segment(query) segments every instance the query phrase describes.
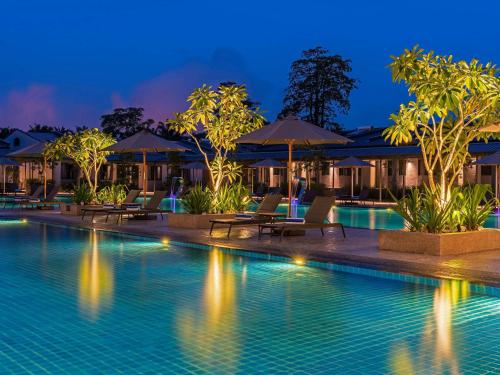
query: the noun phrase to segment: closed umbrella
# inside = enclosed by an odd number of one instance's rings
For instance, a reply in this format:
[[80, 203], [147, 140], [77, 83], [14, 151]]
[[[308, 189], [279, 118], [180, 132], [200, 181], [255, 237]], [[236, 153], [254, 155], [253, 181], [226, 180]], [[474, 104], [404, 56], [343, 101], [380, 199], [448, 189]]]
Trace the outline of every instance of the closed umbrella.
[[142, 130], [137, 133], [114, 144], [104, 149], [105, 151], [109, 151], [117, 153], [131, 153], [138, 152], [142, 153], [143, 159], [143, 189], [144, 199], [143, 204], [145, 205], [146, 201], [147, 187], [147, 152], [159, 152], [184, 151], [189, 150], [176, 142], [167, 140], [153, 134], [147, 130]]
[[482, 165], [495, 166], [496, 170], [495, 171], [495, 197], [498, 197], [498, 165], [500, 165], [500, 151], [499, 151], [484, 157], [473, 163], [477, 165]]
[[12, 157], [18, 159], [22, 159], [26, 161], [31, 160], [38, 160], [42, 159], [43, 161], [44, 198], [45, 200], [47, 193], [47, 159], [44, 154], [44, 151], [46, 146], [46, 142], [40, 142], [33, 144], [24, 148], [13, 152], [8, 154], [7, 156]]
[[345, 144], [352, 141], [347, 138], [307, 122], [301, 120], [295, 116], [288, 116], [273, 123], [248, 134], [244, 135], [236, 140], [237, 143], [244, 143], [268, 145], [277, 144], [284, 144], [288, 145], [288, 193], [289, 199], [288, 212], [289, 216], [291, 212], [292, 188], [292, 151], [294, 145], [308, 145], [331, 144]]
[[6, 167], [9, 166], [18, 166], [19, 164], [13, 160], [10, 159], [5, 157], [1, 157], [0, 160], [0, 165], [2, 166], [3, 182], [3, 192], [4, 196], [6, 192]]
[[342, 168], [351, 168], [351, 199], [354, 195], [354, 172], [356, 168], [369, 168], [374, 167], [372, 164], [355, 157], [352, 156], [345, 159], [334, 164], [335, 167]]

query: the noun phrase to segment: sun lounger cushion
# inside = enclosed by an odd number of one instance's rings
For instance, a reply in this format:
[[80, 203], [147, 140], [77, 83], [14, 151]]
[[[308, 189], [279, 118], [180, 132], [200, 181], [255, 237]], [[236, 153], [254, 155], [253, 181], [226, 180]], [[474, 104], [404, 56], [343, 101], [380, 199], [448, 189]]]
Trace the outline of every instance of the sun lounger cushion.
[[235, 219], [250, 219], [254, 217], [254, 215], [241, 213], [235, 215]]
[[302, 218], [286, 218], [278, 221], [281, 223], [296, 223], [301, 224], [305, 223], [305, 220]]
[[39, 199], [29, 199], [29, 203], [38, 203], [42, 201]]
[[141, 209], [141, 205], [138, 203], [127, 203], [129, 204], [124, 204], [124, 208], [128, 211], [139, 211]]
[[115, 207], [115, 205], [113, 204], [104, 204], [103, 203], [102, 208], [107, 209], [114, 209]]

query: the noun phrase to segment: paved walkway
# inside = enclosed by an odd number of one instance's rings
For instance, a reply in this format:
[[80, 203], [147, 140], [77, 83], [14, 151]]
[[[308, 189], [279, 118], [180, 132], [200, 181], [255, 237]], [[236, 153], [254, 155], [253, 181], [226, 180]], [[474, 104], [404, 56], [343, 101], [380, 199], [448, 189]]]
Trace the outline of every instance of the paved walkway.
[[62, 215], [55, 211], [20, 210], [0, 211], [0, 216], [25, 217], [32, 220], [76, 226], [158, 237], [164, 239], [226, 247], [324, 261], [368, 266], [389, 271], [414, 273], [427, 276], [466, 279], [470, 281], [500, 286], [500, 250], [455, 256], [436, 256], [379, 251], [377, 247], [377, 231], [365, 229], [346, 228], [347, 239], [343, 240], [339, 229], [330, 229], [323, 239], [319, 231], [308, 231], [306, 236], [286, 237], [279, 243], [279, 238], [266, 236], [258, 241], [256, 228], [233, 228], [231, 239], [226, 239], [226, 230], [215, 230], [211, 238], [206, 230], [197, 230], [169, 228], [166, 221], [156, 220], [125, 220], [123, 224], [104, 223], [102, 217], [91, 223], [88, 219], [84, 222], [78, 217]]

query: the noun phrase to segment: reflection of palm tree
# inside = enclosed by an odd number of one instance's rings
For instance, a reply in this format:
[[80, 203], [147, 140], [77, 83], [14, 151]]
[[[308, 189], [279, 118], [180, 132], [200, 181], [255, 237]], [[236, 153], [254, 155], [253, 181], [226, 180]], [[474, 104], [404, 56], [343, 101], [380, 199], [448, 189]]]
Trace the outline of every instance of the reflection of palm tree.
[[96, 319], [100, 310], [110, 304], [113, 296], [114, 281], [113, 278], [113, 270], [108, 261], [100, 252], [99, 254], [97, 232], [91, 232], [91, 249], [84, 252], [81, 257], [79, 271], [79, 302], [80, 310], [92, 319]]
[[[178, 339], [184, 354], [190, 361], [207, 370], [213, 367], [222, 372], [234, 373], [237, 369], [240, 349], [237, 334], [237, 322], [235, 277], [232, 269], [233, 265], [231, 256], [227, 256], [217, 248], [209, 253], [209, 262], [203, 297], [203, 305], [201, 309], [180, 309], [177, 319]], [[224, 371], [219, 367], [222, 360]], [[221, 345], [225, 346], [222, 351]]]
[[435, 369], [435, 373], [443, 373], [448, 372], [454, 375], [460, 374], [459, 365], [454, 353], [453, 344], [453, 328], [452, 324], [453, 310], [459, 303], [465, 301], [469, 295], [469, 285], [467, 281], [451, 280], [443, 280], [439, 288], [435, 289], [433, 304], [433, 315], [426, 321], [423, 332], [421, 345], [419, 351], [415, 354], [422, 362], [416, 363], [413, 359], [410, 351], [406, 342], [398, 342], [393, 348], [390, 354], [390, 359], [392, 372], [396, 374], [412, 374], [418, 371], [424, 371], [432, 361]]

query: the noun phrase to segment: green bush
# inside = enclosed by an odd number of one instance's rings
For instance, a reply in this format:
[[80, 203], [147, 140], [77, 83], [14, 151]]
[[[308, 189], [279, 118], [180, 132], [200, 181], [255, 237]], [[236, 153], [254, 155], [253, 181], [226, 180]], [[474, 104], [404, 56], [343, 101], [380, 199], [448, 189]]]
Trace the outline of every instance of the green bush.
[[214, 212], [223, 213], [234, 213], [244, 211], [248, 206], [251, 200], [249, 191], [247, 187], [240, 183], [236, 183], [231, 185], [227, 184], [223, 184], [218, 190], [212, 193], [212, 207]]
[[81, 183], [80, 185], [75, 187], [73, 191], [73, 194], [72, 199], [74, 203], [79, 204], [84, 203], [82, 204], [87, 204], [91, 203], [94, 199], [94, 194], [90, 187], [85, 183]]
[[97, 201], [102, 204], [105, 203], [122, 204], [126, 197], [126, 189], [125, 185], [119, 184], [115, 184], [106, 186], [100, 190], [97, 194]]
[[492, 190], [490, 185], [477, 184], [473, 186], [468, 186], [463, 189], [463, 201], [461, 205], [462, 221], [462, 225], [468, 230], [477, 230], [481, 228], [495, 207], [497, 202], [495, 198], [487, 198], [492, 195]]
[[458, 232], [464, 230], [469, 231], [481, 229], [489, 215], [495, 206], [496, 200], [487, 198], [491, 193], [491, 187], [488, 185], [476, 185], [463, 188], [456, 187], [451, 189], [449, 196], [446, 202], [441, 202], [440, 186], [436, 191], [432, 191], [429, 187], [425, 186], [423, 190], [416, 188], [411, 189], [408, 195], [398, 200], [391, 194], [397, 205], [395, 209], [404, 219], [406, 228], [411, 231], [419, 231], [431, 233]]
[[197, 184], [190, 189], [190, 190], [182, 199], [181, 203], [186, 212], [192, 214], [201, 214], [211, 212], [211, 206], [212, 197], [210, 191], [202, 188], [201, 184]]

